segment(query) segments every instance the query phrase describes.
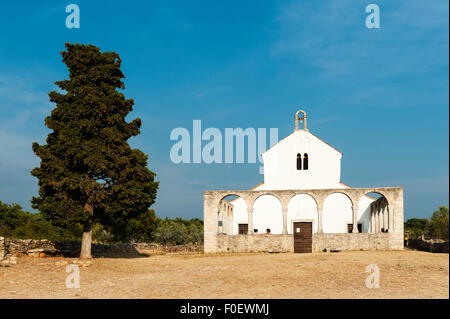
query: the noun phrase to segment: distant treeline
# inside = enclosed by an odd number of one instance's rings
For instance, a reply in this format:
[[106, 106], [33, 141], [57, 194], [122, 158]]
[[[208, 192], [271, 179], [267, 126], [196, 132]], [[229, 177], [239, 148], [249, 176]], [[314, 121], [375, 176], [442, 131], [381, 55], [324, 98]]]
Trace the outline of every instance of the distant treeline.
[[[203, 242], [203, 221], [197, 218], [188, 220], [180, 218], [172, 219], [166, 218], [164, 219], [158, 218], [153, 210], [148, 210], [146, 213], [142, 214], [137, 218], [129, 220], [127, 224], [119, 229], [115, 229], [96, 223], [93, 227], [93, 241], [101, 243], [136, 242], [156, 242], [162, 244], [178, 245], [181, 244], [198, 244]], [[7, 204], [0, 201], [0, 236], [5, 237], [21, 239], [48, 239], [53, 241], [72, 240], [81, 240], [83, 228], [82, 224], [71, 224], [70, 229], [58, 227], [45, 220], [40, 213], [31, 213], [23, 210], [21, 206], [17, 204]]]
[[405, 233], [407, 230], [409, 234], [409, 238], [418, 238], [422, 236], [428, 239], [442, 239], [449, 240], [449, 208], [445, 206], [441, 206], [440, 208], [433, 213], [430, 219], [425, 218], [421, 219], [416, 218], [408, 219], [404, 225]]

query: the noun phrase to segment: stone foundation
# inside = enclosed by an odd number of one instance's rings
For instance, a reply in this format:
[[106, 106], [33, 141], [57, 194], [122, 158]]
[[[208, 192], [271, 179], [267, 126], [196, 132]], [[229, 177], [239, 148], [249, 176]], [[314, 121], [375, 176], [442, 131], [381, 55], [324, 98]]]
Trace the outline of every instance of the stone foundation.
[[286, 252], [293, 251], [293, 239], [292, 235], [225, 235], [221, 234], [217, 236], [217, 252]]
[[313, 251], [334, 250], [403, 250], [403, 237], [395, 234], [383, 233], [341, 233], [337, 234], [313, 234], [312, 239], [312, 243]]
[[[387, 250], [403, 250], [403, 238], [395, 234], [383, 233], [345, 233], [341, 234], [312, 234], [312, 248], [315, 252], [327, 250]], [[294, 252], [294, 248], [293, 235], [227, 235], [219, 234], [216, 238], [216, 250], [211, 252]]]

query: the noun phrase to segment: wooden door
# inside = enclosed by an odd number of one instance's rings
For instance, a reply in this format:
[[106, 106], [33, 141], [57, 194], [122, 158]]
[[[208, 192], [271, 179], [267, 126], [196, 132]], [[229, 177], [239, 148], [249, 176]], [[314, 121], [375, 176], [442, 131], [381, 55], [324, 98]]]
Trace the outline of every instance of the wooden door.
[[294, 244], [294, 253], [312, 253], [312, 222], [294, 222], [293, 226]]

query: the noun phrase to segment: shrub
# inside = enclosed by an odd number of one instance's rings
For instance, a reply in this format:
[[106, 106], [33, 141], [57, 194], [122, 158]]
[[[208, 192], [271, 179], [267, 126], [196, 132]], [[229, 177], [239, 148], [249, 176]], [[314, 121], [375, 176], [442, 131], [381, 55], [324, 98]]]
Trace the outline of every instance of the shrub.
[[449, 208], [445, 206], [441, 206], [438, 210], [435, 211], [431, 217], [430, 222], [430, 235], [435, 238], [445, 239], [448, 240], [449, 238]]
[[79, 239], [81, 232], [81, 226], [75, 224], [71, 226], [71, 229], [65, 229], [52, 225], [49, 221], [45, 220], [40, 213], [32, 213], [25, 211], [23, 211], [21, 206], [17, 204], [13, 204], [9, 205], [0, 201], [0, 236], [21, 239], [30, 239], [69, 240]]
[[160, 221], [154, 235], [154, 240], [159, 243], [164, 244], [174, 245], [189, 244], [197, 244], [202, 243], [203, 239], [203, 225], [202, 221], [198, 219], [184, 220], [180, 218], [172, 219], [167, 218]]
[[405, 223], [405, 231], [409, 231], [409, 238], [418, 238], [423, 235], [427, 238], [434, 238], [449, 240], [449, 210], [446, 206], [442, 206], [432, 214], [430, 220], [426, 219], [419, 219], [415, 218], [409, 219]]
[[428, 235], [428, 226], [429, 222], [427, 218], [423, 219], [413, 218], [412, 219], [408, 219], [406, 223], [405, 224], [405, 230], [410, 232], [409, 233], [409, 237], [412, 238], [419, 238], [422, 234], [427, 235]]
[[[123, 224], [117, 224], [112, 227], [98, 223], [94, 223], [92, 231], [93, 242], [101, 243], [128, 242], [150, 242], [154, 241], [163, 244], [173, 245], [190, 244], [201, 244], [203, 241], [203, 221], [197, 218], [188, 220], [180, 218], [172, 219], [167, 218], [163, 219], [159, 219], [153, 210], [149, 210]], [[47, 239], [55, 241], [70, 240], [80, 240], [82, 232], [82, 225], [78, 223], [70, 223], [58, 225], [54, 225], [44, 218], [41, 213], [32, 213], [24, 211], [20, 205], [16, 204], [8, 205], [0, 201], [0, 236], [21, 239]]]
[[107, 230], [104, 226], [98, 223], [93, 224], [92, 233], [92, 238], [94, 243], [96, 243], [109, 244], [114, 242], [114, 237], [111, 233], [111, 232]]

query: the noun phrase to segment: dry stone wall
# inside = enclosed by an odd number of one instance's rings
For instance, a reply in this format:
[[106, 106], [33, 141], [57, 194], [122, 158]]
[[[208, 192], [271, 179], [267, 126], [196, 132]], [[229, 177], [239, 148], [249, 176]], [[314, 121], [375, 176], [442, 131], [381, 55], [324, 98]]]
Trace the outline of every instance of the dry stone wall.
[[427, 240], [419, 238], [417, 239], [412, 239], [408, 240], [407, 248], [412, 249], [424, 251], [438, 253], [449, 253], [449, 243], [448, 241], [440, 240], [432, 240], [434, 239], [428, 240]]
[[4, 237], [0, 237], [0, 261], [1, 261], [5, 258], [6, 254], [5, 239]]
[[[33, 240], [13, 239], [0, 237], [0, 261], [8, 256], [22, 256], [26, 255], [36, 257], [58, 256], [73, 257], [79, 257], [81, 246], [81, 242], [77, 241], [70, 241], [54, 242], [47, 240]], [[200, 245], [188, 245], [168, 246], [155, 243], [138, 243], [102, 244], [94, 243], [92, 246], [92, 256], [124, 255], [157, 254], [168, 253], [189, 253], [202, 252], [204, 246]]]

